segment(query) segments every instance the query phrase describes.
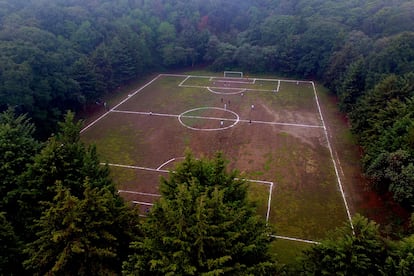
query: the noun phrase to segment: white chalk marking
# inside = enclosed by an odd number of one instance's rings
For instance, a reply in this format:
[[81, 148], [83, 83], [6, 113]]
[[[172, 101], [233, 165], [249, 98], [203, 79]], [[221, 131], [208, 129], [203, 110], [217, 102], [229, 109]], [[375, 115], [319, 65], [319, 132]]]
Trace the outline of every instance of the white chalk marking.
[[171, 162], [173, 162], [179, 159], [185, 159], [185, 157], [179, 157], [177, 158], [173, 158], [165, 162], [158, 167], [157, 170], [159, 170], [163, 167], [170, 163]]
[[156, 169], [145, 167], [136, 166], [128, 165], [124, 165], [109, 163], [101, 163], [101, 165], [106, 165], [116, 167], [132, 169], [143, 170], [157, 172], [161, 172], [166, 173], [170, 172], [168, 170], [164, 170]]
[[134, 191], [126, 190], [118, 190], [118, 193], [136, 194], [141, 195], [148, 196], [157, 197], [161, 197], [161, 195], [157, 194], [147, 193]]
[[155, 204], [146, 202], [137, 201], [133, 200], [135, 201], [132, 201], [132, 203], [137, 204], [149, 206], [153, 206]]
[[349, 208], [343, 188], [341, 179], [339, 175], [337, 163], [336, 163], [329, 137], [325, 123], [322, 113], [316, 89], [314, 82], [311, 82], [313, 87], [315, 97], [320, 117], [320, 118], [322, 122], [325, 135], [327, 141], [327, 145], [330, 153], [336, 176], [338, 185], [342, 196], [349, 222], [351, 226], [353, 232], [355, 235], [354, 229], [353, 222], [352, 224], [352, 219]]
[[192, 76], [188, 76], [177, 86], [182, 87], [183, 86], [183, 82], [184, 83]]
[[143, 86], [138, 89], [131, 94], [127, 95], [129, 96], [123, 100], [101, 116], [94, 121], [92, 122], [81, 130], [80, 133], [82, 133], [88, 129], [102, 119], [108, 115], [108, 114], [121, 105], [131, 98], [133, 96], [157, 80], [161, 75], [159, 75], [147, 83]]
[[[324, 128], [323, 125], [318, 125], [298, 124], [292, 123], [276, 122], [264, 121], [252, 120], [251, 123], [265, 124], [270, 125], [274, 125], [289, 126], [294, 127], [315, 128]], [[214, 117], [192, 116], [188, 115], [183, 115], [180, 117], [185, 118], [200, 119], [217, 120], [221, 120], [234, 122], [238, 120], [236, 119]], [[118, 110], [114, 110], [111, 112], [118, 113], [132, 114], [141, 115], [148, 115], [151, 113], [149, 112], [127, 111]], [[180, 115], [161, 113], [156, 113], [152, 112], [151, 114], [154, 116], [171, 117], [177, 118], [181, 116]], [[239, 123], [240, 122], [250, 123], [250, 120], [239, 119]]]
[[[202, 108], [197, 108], [186, 111], [179, 115], [178, 119], [181, 125], [182, 125], [187, 128], [192, 130], [203, 131], [214, 131], [225, 130], [233, 127], [238, 123], [240, 119], [238, 114], [230, 110], [221, 108], [213, 107], [200, 107]], [[215, 128], [208, 128], [204, 129], [200, 128], [195, 128], [190, 126], [186, 124], [182, 121], [182, 118], [190, 118], [205, 119], [214, 120], [227, 121], [231, 121], [234, 123], [230, 125], [225, 127]], [[200, 110], [204, 110], [205, 109], [210, 109], [219, 110], [231, 113], [232, 114], [237, 118], [235, 119], [220, 118], [214, 117], [209, 117], [193, 116], [183, 115], [185, 114], [194, 111]]]
[[[232, 92], [227, 93], [225, 92], [216, 91], [212, 89], [209, 87], [206, 88], [212, 93], [222, 95], [233, 95], [242, 93], [246, 91], [246, 89], [243, 89]], [[229, 90], [233, 90], [233, 88], [223, 88]], [[234, 90], [239, 89], [241, 88], [234, 88]]]
[[275, 235], [269, 235], [274, 238], [281, 239], [289, 240], [299, 242], [314, 244], [320, 244], [320, 242], [318, 242], [310, 240], [303, 239], [290, 237]]

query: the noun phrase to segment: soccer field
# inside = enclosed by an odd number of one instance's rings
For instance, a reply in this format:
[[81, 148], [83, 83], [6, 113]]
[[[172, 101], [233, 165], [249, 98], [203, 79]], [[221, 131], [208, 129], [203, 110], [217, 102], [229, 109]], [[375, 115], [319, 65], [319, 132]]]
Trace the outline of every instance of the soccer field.
[[96, 144], [102, 160], [110, 165], [112, 175], [123, 197], [140, 204], [144, 213], [159, 197], [158, 188], [160, 176], [167, 177], [170, 170], [182, 159], [187, 148], [191, 149], [196, 157], [211, 156], [218, 151], [222, 151], [228, 160], [231, 169], [237, 169], [250, 185], [249, 197], [258, 202], [258, 210], [274, 227], [277, 236], [288, 239], [292, 238], [303, 242], [320, 240], [331, 230], [349, 220], [349, 213], [330, 144], [313, 82], [305, 81], [253, 78], [227, 78], [223, 77], [161, 74], [134, 92], [95, 121], [82, 130], [82, 141]]

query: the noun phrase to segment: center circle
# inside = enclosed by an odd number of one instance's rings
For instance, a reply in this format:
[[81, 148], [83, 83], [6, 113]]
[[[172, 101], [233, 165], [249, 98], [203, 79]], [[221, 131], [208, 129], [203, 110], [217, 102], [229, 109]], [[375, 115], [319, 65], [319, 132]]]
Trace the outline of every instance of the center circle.
[[183, 112], [178, 117], [180, 124], [187, 128], [192, 130], [207, 131], [214, 131], [225, 130], [234, 127], [238, 123], [240, 119], [238, 114], [230, 110], [222, 108], [214, 107], [199, 107], [201, 108], [196, 108]]

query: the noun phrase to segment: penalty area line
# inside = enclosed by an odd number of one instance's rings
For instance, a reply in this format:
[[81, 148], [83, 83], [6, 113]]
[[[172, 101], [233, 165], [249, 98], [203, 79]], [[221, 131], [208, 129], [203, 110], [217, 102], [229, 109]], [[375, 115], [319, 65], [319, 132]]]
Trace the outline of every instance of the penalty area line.
[[274, 235], [270, 235], [272, 238], [288, 240], [293, 241], [306, 243], [315, 244], [320, 244], [320, 242], [318, 242], [310, 240], [296, 238], [284, 236]]
[[269, 181], [257, 180], [247, 179], [241, 178], [235, 178], [235, 180], [241, 180], [249, 182], [256, 183], [263, 185], [268, 185], [269, 187], [269, 193], [267, 206], [266, 217], [266, 222], [268, 223], [270, 217], [271, 205], [272, 197], [274, 182]]
[[102, 165], [106, 165], [114, 167], [124, 168], [131, 169], [143, 170], [147, 171], [158, 172], [168, 173], [171, 171], [167, 170], [155, 169], [151, 168], [136, 166], [129, 165], [125, 165], [109, 163], [99, 163]]

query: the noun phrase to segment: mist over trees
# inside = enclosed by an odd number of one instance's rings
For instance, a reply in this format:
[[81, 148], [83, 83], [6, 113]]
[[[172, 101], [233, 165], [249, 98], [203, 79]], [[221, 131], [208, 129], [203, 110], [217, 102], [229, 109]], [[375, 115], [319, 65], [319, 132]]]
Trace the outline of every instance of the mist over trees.
[[[339, 1], [335, 0], [190, 0], [0, 0], [0, 113], [0, 177], [0, 209], [2, 252], [0, 274], [19, 274], [26, 269], [40, 273], [59, 272], [67, 269], [52, 262], [41, 263], [39, 252], [68, 259], [68, 263], [86, 259], [89, 263], [73, 273], [111, 273], [120, 271], [122, 260], [139, 258], [135, 254], [146, 248], [138, 240], [132, 249], [127, 249], [133, 235], [140, 232], [124, 218], [131, 211], [124, 206], [108, 176], [107, 168], [101, 167], [94, 148], [86, 148], [79, 140], [79, 125], [73, 122], [73, 115], [64, 116], [67, 110], [81, 111], [92, 105], [102, 105], [102, 97], [109, 96], [121, 86], [154, 72], [201, 66], [217, 71], [240, 70], [249, 73], [265, 73], [316, 80], [322, 83], [338, 96], [340, 108], [350, 120], [351, 127], [363, 150], [362, 159], [365, 173], [378, 193], [392, 193], [395, 200], [412, 213], [414, 206], [414, 2], [410, 0]], [[378, 236], [375, 227], [360, 219], [361, 225], [368, 228], [376, 252], [389, 262], [383, 270], [404, 274], [412, 259], [412, 236], [390, 249]], [[306, 270], [316, 273], [321, 255], [351, 248], [344, 233], [343, 248], [336, 248], [331, 241], [310, 252]], [[100, 240], [92, 236], [85, 238], [87, 243], [78, 242], [78, 232], [89, 231], [84, 221], [94, 221], [106, 239]], [[60, 237], [73, 238], [72, 255], [63, 255]], [[64, 220], [74, 227], [72, 232], [65, 232], [54, 222]], [[86, 256], [83, 252], [86, 243], [91, 244], [97, 254]], [[116, 218], [124, 230], [105, 223]], [[110, 212], [101, 210], [92, 204], [96, 201], [108, 207]], [[100, 266], [98, 260], [106, 259], [105, 266]], [[336, 268], [327, 263], [326, 271]], [[43, 143], [53, 133], [58, 133]], [[104, 243], [109, 248], [99, 248]]]
[[413, 1], [286, 1], [282, 0], [208, 1], [133, 0], [127, 1], [41, 1], [2, 1], [0, 3], [0, 110], [12, 107], [19, 113], [28, 113], [37, 127], [37, 136], [46, 137], [53, 131], [67, 109], [78, 111], [89, 105], [102, 104], [101, 98], [123, 84], [152, 72], [202, 65], [218, 71], [234, 69], [252, 73], [264, 72], [319, 80], [339, 96], [340, 108], [349, 115], [353, 131], [359, 138], [364, 150], [364, 169], [381, 192], [392, 191], [395, 199], [411, 210], [414, 204], [413, 171], [413, 147], [414, 141], [413, 104], [414, 38]]

